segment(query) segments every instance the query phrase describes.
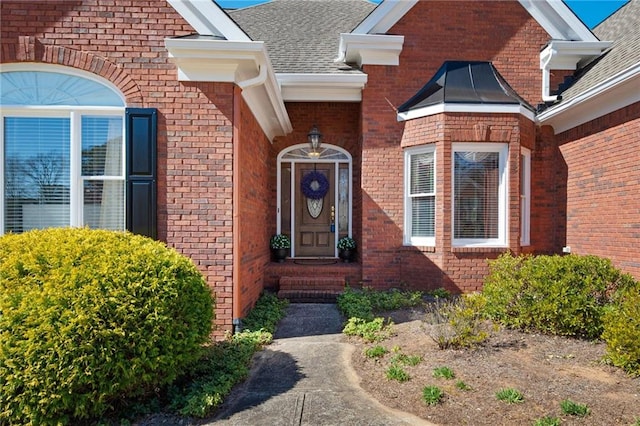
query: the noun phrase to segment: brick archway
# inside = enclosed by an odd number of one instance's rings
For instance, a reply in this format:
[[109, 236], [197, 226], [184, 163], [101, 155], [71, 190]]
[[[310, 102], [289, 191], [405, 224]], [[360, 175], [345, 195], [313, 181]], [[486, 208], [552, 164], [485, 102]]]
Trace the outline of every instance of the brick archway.
[[142, 106], [143, 98], [140, 88], [131, 78], [124, 69], [109, 61], [99, 56], [62, 46], [44, 45], [33, 36], [20, 36], [17, 45], [6, 46], [2, 56], [1, 63], [22, 62], [42, 63], [66, 66], [82, 70], [100, 76], [115, 85], [124, 95], [127, 106]]

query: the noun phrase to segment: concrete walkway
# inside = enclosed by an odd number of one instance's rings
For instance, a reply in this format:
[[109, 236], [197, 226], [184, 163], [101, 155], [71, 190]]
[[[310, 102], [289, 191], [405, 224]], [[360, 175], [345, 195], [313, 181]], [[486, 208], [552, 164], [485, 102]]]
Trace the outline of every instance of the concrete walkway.
[[393, 410], [383, 406], [358, 387], [356, 374], [350, 366], [350, 359], [353, 349], [341, 336], [342, 320], [335, 304], [291, 304], [288, 308], [286, 317], [280, 323], [273, 343], [256, 355], [249, 379], [233, 391], [216, 417], [206, 424], [225, 425], [381, 425], [432, 425], [411, 414]]

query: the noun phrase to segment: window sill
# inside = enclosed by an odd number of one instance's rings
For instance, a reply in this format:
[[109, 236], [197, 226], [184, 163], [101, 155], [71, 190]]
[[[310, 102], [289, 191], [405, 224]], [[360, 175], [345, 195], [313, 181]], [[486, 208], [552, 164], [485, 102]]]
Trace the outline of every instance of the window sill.
[[408, 245], [404, 245], [402, 248], [403, 251], [417, 251], [427, 253], [435, 253], [436, 251], [436, 247], [434, 246], [428, 246]]

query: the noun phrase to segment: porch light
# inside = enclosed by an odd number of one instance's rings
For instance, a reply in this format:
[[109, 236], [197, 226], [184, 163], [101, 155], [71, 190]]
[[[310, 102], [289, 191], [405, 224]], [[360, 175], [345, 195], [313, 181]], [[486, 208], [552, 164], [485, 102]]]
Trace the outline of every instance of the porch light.
[[319, 131], [316, 125], [314, 125], [308, 134], [308, 141], [310, 146], [310, 150], [308, 154], [309, 158], [318, 158], [320, 155], [319, 147], [320, 149], [322, 135]]

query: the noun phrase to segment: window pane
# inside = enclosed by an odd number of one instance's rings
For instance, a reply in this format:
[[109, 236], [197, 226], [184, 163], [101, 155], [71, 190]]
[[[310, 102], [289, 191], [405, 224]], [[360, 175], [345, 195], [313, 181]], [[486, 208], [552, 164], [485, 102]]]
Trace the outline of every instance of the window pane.
[[70, 124], [68, 118], [6, 117], [4, 121], [5, 170], [5, 232], [20, 232], [39, 228], [69, 226], [70, 178], [69, 173], [70, 153], [69, 149], [70, 133]]
[[122, 127], [123, 121], [121, 117], [100, 117], [82, 116], [82, 176], [121, 176], [123, 167]]
[[117, 230], [124, 230], [124, 181], [117, 180], [103, 181], [92, 180], [84, 182], [84, 225], [94, 228]]
[[0, 73], [0, 98], [3, 105], [61, 105], [72, 106], [76, 105], [97, 106], [124, 106], [123, 100], [111, 88], [92, 80], [77, 76], [53, 72], [31, 71], [13, 71]]
[[422, 153], [411, 155], [411, 173], [410, 194], [429, 194], [434, 192], [434, 153]]
[[435, 197], [431, 196], [427, 197], [414, 197], [411, 199], [412, 205], [412, 237], [434, 237], [435, 235], [434, 229], [435, 217]]
[[454, 238], [486, 239], [491, 238], [499, 238], [498, 228], [499, 214], [499, 152], [456, 152], [454, 158], [454, 197], [455, 213]]

